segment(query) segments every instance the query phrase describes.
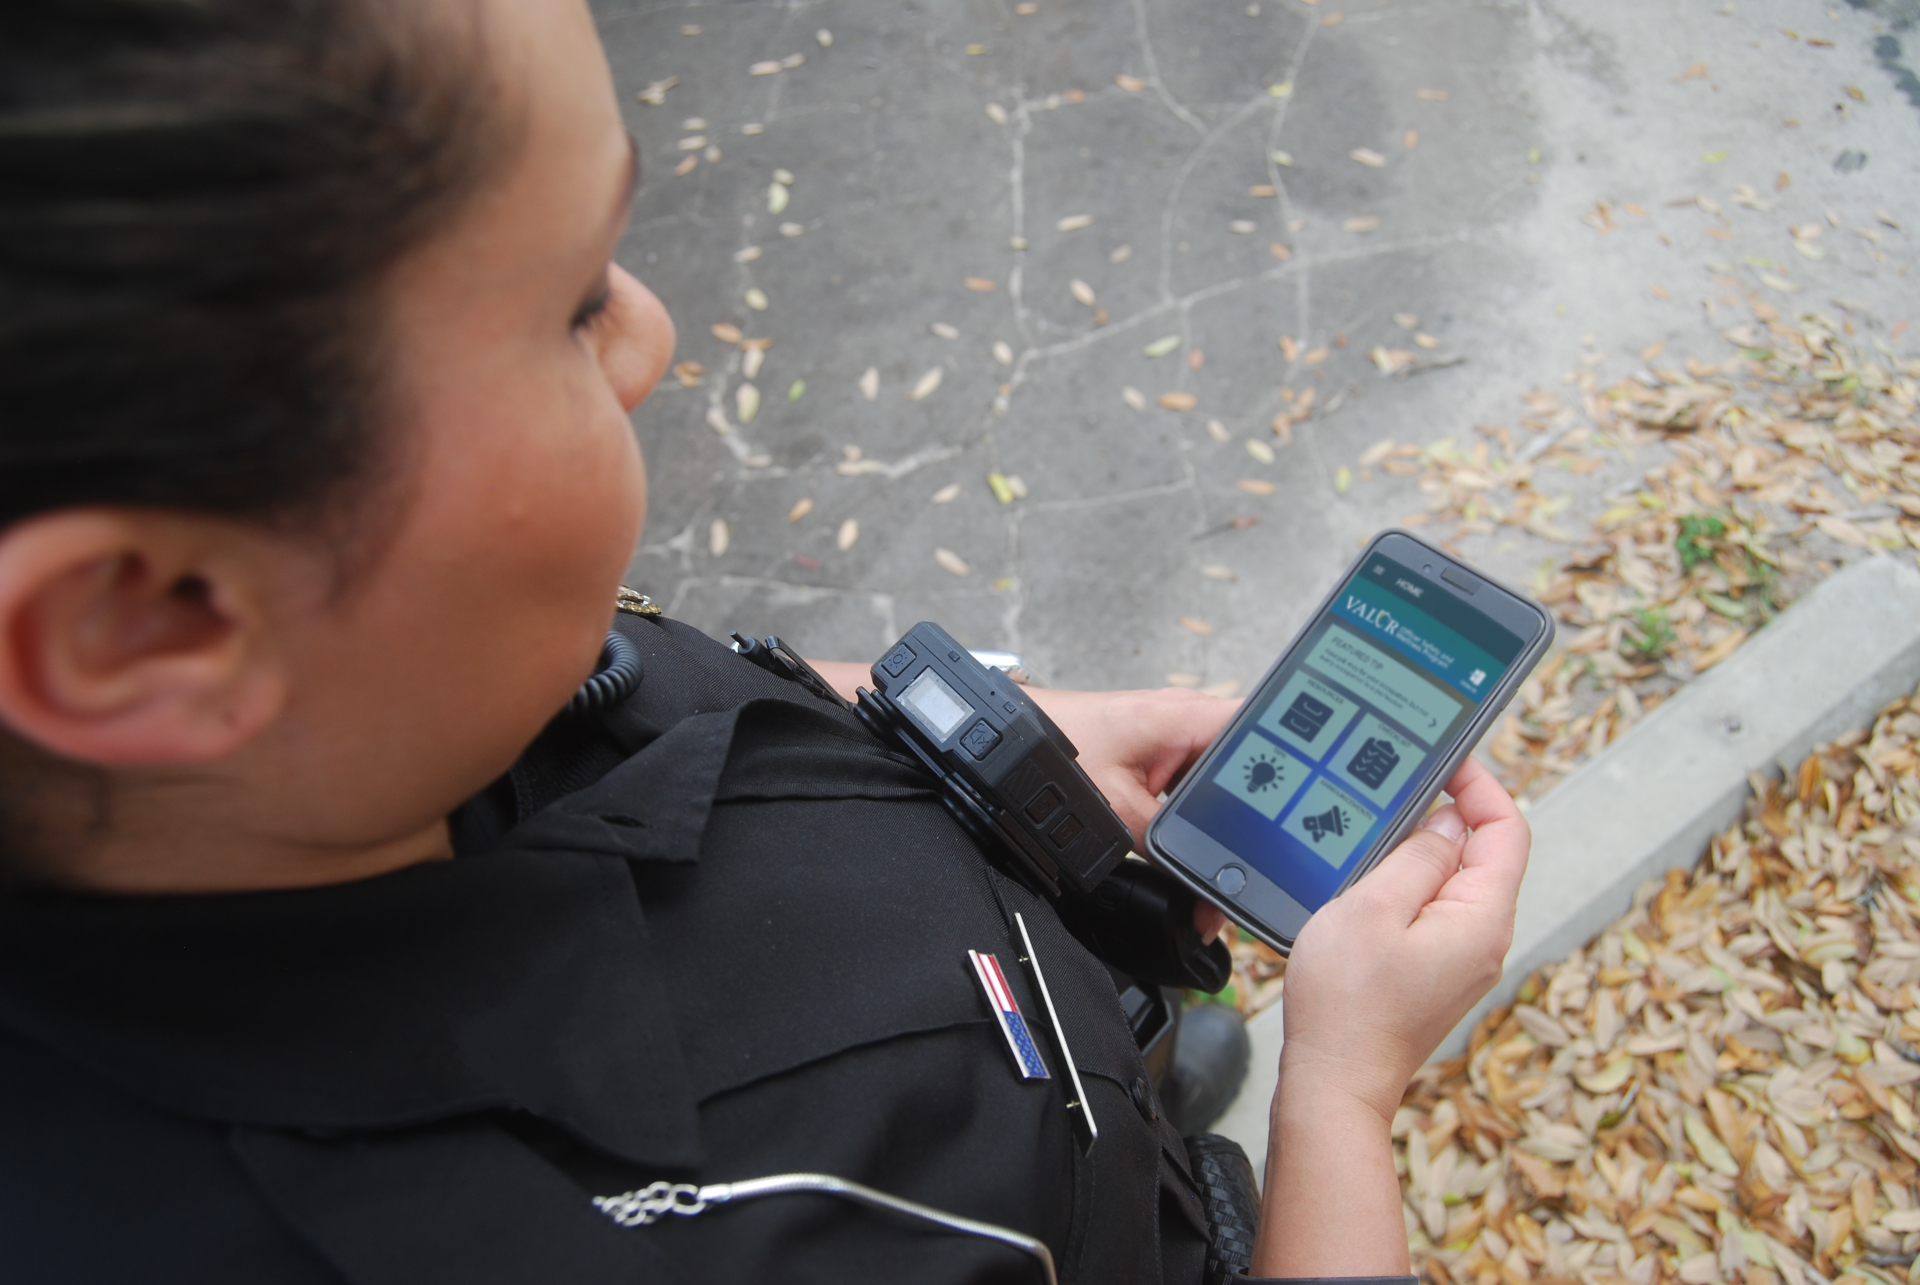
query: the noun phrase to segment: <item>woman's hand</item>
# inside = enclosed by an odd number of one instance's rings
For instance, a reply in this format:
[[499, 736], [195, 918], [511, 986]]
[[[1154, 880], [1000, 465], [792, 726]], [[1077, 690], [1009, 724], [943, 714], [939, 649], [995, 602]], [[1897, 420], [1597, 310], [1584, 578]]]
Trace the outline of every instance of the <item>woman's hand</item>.
[[1285, 1016], [1285, 1056], [1290, 1067], [1312, 1064], [1333, 1069], [1344, 1084], [1389, 1119], [1397, 1108], [1407, 1081], [1472, 1005], [1497, 982], [1511, 938], [1516, 899], [1529, 851], [1531, 831], [1510, 796], [1485, 767], [1469, 757], [1447, 788], [1456, 801], [1429, 814], [1420, 828], [1347, 893], [1316, 912], [1301, 933], [1288, 964]]
[[[1132, 833], [1135, 851], [1146, 852], [1145, 830], [1160, 806], [1157, 796], [1171, 788], [1202, 755], [1234, 715], [1242, 702], [1175, 688], [1104, 693], [1029, 688], [1028, 695], [1042, 707], [1080, 751], [1078, 762]], [[1193, 922], [1203, 941], [1212, 942], [1226, 925], [1226, 915], [1203, 897], [1195, 902]]]
[[1240, 702], [1177, 688], [1115, 692], [1091, 692], [1030, 688], [1025, 693], [1042, 707], [1079, 750], [1078, 762], [1132, 833], [1136, 851], [1145, 852], [1145, 830], [1159, 807], [1158, 796], [1175, 784], [1200, 757], [1239, 709]]
[[1518, 889], [1527, 861], [1531, 832], [1511, 798], [1481, 763], [1469, 758], [1447, 787], [1455, 802], [1433, 812], [1418, 830], [1352, 889], [1314, 914], [1297, 941], [1287, 969], [1281, 1080], [1272, 1115], [1266, 1210], [1254, 1266], [1262, 1276], [1403, 1275], [1409, 1267], [1389, 1126], [1410, 1078], [1470, 1007], [1497, 982], [1511, 937]]

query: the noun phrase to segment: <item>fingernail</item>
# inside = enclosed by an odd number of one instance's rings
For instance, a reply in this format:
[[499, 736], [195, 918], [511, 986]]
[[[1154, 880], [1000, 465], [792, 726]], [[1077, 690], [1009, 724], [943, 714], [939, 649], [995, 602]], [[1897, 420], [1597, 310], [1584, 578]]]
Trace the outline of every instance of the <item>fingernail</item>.
[[1458, 842], [1467, 834], [1467, 825], [1457, 812], [1449, 808], [1436, 811], [1428, 815], [1419, 828], [1440, 834], [1451, 842]]

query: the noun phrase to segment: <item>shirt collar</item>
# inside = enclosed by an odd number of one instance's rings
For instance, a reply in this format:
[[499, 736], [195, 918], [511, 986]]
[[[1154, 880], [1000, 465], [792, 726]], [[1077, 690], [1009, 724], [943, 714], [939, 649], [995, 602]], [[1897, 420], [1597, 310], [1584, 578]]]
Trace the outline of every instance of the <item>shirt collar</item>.
[[750, 705], [688, 717], [632, 755], [594, 783], [562, 797], [512, 827], [484, 849], [547, 852], [583, 852], [634, 860], [689, 864], [697, 862], [711, 807], [718, 791], [742, 712]]

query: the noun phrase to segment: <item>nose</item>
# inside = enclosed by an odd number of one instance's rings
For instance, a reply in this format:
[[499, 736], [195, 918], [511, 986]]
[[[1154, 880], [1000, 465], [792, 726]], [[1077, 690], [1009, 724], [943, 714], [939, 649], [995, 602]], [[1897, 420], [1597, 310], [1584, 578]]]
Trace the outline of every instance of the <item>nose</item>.
[[677, 342], [674, 324], [659, 299], [641, 282], [615, 263], [609, 270], [611, 294], [606, 325], [598, 328], [598, 360], [622, 406], [629, 411], [643, 402], [666, 372]]

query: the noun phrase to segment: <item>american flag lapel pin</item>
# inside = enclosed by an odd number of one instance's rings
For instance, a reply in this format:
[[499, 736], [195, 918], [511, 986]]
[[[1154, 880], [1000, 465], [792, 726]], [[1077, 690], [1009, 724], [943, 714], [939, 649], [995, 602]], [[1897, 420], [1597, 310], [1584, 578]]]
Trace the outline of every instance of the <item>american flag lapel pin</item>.
[[1016, 1065], [1023, 1079], [1050, 1079], [1049, 1073], [996, 958], [993, 954], [969, 950], [968, 955], [980, 984], [1005, 1038]]

